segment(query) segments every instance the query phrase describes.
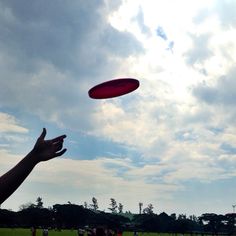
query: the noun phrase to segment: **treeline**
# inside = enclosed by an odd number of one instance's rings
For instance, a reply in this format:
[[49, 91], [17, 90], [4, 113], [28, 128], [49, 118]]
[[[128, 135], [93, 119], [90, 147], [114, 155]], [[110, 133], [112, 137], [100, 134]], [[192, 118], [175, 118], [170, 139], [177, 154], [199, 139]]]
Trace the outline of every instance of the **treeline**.
[[95, 227], [99, 225], [105, 225], [110, 228], [117, 228], [129, 222], [129, 219], [123, 216], [116, 214], [107, 213], [103, 212], [95, 212], [91, 210], [86, 209], [82, 206], [73, 204], [57, 204], [50, 208], [45, 208], [31, 207], [22, 209], [16, 212], [4, 209], [0, 209], [0, 227], [30, 227], [34, 226], [38, 228], [39, 227], [51, 228], [60, 229], [82, 228], [88, 225], [92, 227]]
[[223, 232], [229, 235], [235, 235], [235, 227], [234, 225], [236, 217], [235, 213], [225, 215], [209, 214], [204, 214], [200, 217], [191, 219], [184, 216], [186, 215], [181, 215], [176, 218], [174, 213], [170, 216], [165, 213], [157, 214], [132, 214], [132, 218], [128, 217], [123, 214], [106, 213], [101, 211], [93, 211], [82, 206], [73, 204], [57, 204], [50, 208], [41, 208], [35, 207], [25, 208], [16, 212], [4, 209], [0, 209], [0, 227], [29, 227], [33, 226], [38, 227], [44, 227], [58, 229], [84, 228], [86, 226], [92, 227], [103, 226], [107, 227], [111, 229], [132, 230], [151, 232], [170, 232], [175, 233], [206, 232], [216, 234], [220, 232]]
[[193, 232], [204, 233], [208, 232], [216, 235], [219, 233], [224, 233], [228, 235], [235, 235], [235, 231], [236, 213], [226, 214], [227, 215], [208, 214], [204, 214], [199, 217], [194, 216], [186, 217], [186, 215], [178, 215], [174, 214], [168, 215], [166, 213], [156, 214], [152, 212], [147, 213], [133, 214], [129, 212], [123, 213], [107, 213], [102, 211], [89, 209], [81, 205], [71, 204], [69, 201], [68, 204], [56, 204], [49, 208], [44, 208], [40, 200], [35, 204], [30, 204], [22, 206], [19, 211], [13, 211], [4, 209], [0, 209], [0, 227], [38, 227], [42, 227], [58, 229], [75, 229], [87, 227], [94, 227], [103, 226], [115, 230], [119, 229], [120, 230], [152, 232], [190, 233]]

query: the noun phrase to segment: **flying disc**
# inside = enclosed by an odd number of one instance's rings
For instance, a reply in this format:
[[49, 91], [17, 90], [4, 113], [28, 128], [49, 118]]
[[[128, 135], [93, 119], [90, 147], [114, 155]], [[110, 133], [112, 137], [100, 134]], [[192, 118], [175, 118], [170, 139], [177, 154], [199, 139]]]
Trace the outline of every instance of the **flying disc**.
[[129, 78], [118, 78], [120, 79], [116, 79], [105, 82], [97, 85], [90, 89], [88, 93], [90, 98], [97, 99], [104, 99], [116, 97], [124, 95], [134, 91], [135, 90], [139, 87], [139, 82], [137, 79]]

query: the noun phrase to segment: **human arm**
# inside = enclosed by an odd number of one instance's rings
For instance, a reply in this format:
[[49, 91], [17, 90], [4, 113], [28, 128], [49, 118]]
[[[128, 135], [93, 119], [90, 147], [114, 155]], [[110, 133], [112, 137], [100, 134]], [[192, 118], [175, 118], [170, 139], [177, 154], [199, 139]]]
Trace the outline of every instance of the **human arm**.
[[46, 133], [46, 129], [44, 128], [40, 136], [37, 140], [32, 151], [23, 158], [19, 163], [6, 173], [0, 177], [0, 205], [17, 189], [31, 172], [36, 165], [40, 162], [49, 160], [56, 157], [63, 155], [66, 151], [66, 149], [62, 149], [63, 147], [63, 142], [66, 137], [66, 135], [59, 136], [53, 139], [49, 140], [45, 140]]

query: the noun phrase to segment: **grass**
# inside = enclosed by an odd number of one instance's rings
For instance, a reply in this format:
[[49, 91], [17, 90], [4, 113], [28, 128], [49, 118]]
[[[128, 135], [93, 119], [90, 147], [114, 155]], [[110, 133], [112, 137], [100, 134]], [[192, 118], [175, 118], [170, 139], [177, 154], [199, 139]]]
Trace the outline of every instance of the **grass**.
[[[0, 228], [0, 236], [31, 236], [31, 232], [30, 229], [23, 229], [19, 228], [15, 229], [7, 228]], [[48, 236], [77, 236], [77, 230], [64, 230], [60, 231], [50, 230]], [[176, 234], [178, 235], [173, 234], [163, 233], [149, 233], [145, 232], [147, 233], [139, 233], [139, 236], [179, 236], [182, 234]], [[133, 236], [133, 232], [125, 232], [124, 231], [123, 236]], [[42, 230], [40, 229], [38, 229], [36, 235], [37, 236], [42, 236]], [[191, 236], [187, 234], [186, 234], [183, 236]]]
[[[31, 236], [31, 232], [30, 229], [18, 229], [20, 228], [15, 229], [5, 228], [0, 228], [0, 236]], [[49, 236], [77, 236], [77, 232], [75, 229], [74, 231], [70, 230], [63, 230], [59, 232], [54, 230], [50, 230], [49, 232]], [[42, 230], [38, 229], [36, 232], [36, 236], [42, 236]]]

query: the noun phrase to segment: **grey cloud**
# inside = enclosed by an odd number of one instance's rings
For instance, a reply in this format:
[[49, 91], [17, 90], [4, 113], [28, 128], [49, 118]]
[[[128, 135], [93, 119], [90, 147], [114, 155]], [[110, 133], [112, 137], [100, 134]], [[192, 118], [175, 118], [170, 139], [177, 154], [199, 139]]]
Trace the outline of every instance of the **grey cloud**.
[[217, 0], [212, 3], [214, 3], [213, 7], [209, 8], [204, 8], [199, 11], [193, 19], [193, 22], [197, 24], [201, 24], [208, 18], [213, 15], [218, 17], [220, 23], [222, 27], [226, 28], [235, 27], [236, 25], [236, 15], [235, 17], [236, 1], [234, 0]]
[[134, 20], [136, 20], [140, 28], [142, 33], [145, 34], [150, 35], [150, 33], [151, 33], [149, 28], [145, 25], [144, 21], [144, 17], [143, 12], [141, 7], [139, 7], [139, 10], [137, 15]]
[[157, 35], [163, 39], [163, 40], [167, 40], [168, 39], [166, 34], [164, 30], [161, 26], [158, 26], [157, 30], [156, 31]]
[[103, 40], [102, 40], [105, 46], [106, 45], [114, 54], [115, 55], [119, 55], [123, 57], [127, 57], [128, 55], [140, 52], [143, 52], [143, 49], [140, 43], [135, 40], [134, 36], [127, 32], [119, 32], [113, 28], [111, 27], [107, 27], [103, 34]]
[[209, 15], [213, 12], [209, 10], [211, 9], [207, 9], [203, 8], [205, 9], [201, 9], [193, 19], [193, 22], [196, 24], [200, 24], [204, 22], [209, 16]]
[[[24, 58], [26, 63], [30, 63], [31, 66], [30, 60], [39, 59], [48, 61], [61, 68], [62, 67], [67, 68], [71, 64], [75, 66], [76, 48], [80, 46], [80, 42], [87, 42], [83, 39], [88, 37], [88, 29], [94, 28], [98, 27], [97, 22], [101, 22], [101, 18], [95, 10], [99, 6], [92, 6], [90, 15], [88, 9], [86, 10], [87, 4], [81, 4], [77, 6], [76, 1], [70, 2], [73, 4], [65, 4], [61, 1], [50, 1], [50, 3], [45, 1], [35, 1], [29, 2], [7, 1], [2, 6], [10, 10], [16, 21], [6, 21], [1, 25], [3, 48], [9, 53], [19, 58]], [[22, 64], [25, 61], [21, 61]], [[95, 20], [97, 17], [98, 21]]]
[[230, 106], [235, 105], [236, 97], [236, 92], [235, 94], [236, 86], [236, 79], [235, 81], [236, 73], [236, 69], [234, 68], [226, 75], [219, 78], [217, 84], [214, 86], [210, 86], [205, 83], [205, 82], [200, 84], [193, 89], [193, 95], [199, 99], [200, 100], [208, 104], [221, 104], [225, 106]]
[[233, 146], [227, 143], [222, 143], [220, 146], [220, 147], [225, 153], [230, 154], [236, 154], [236, 147]]
[[[46, 1], [42, 0], [29, 2], [25, 1], [3, 1], [2, 6], [4, 9], [10, 11], [14, 17], [14, 21], [5, 18], [0, 25], [1, 29], [1, 50], [18, 57], [19, 61], [22, 57], [21, 63], [28, 63], [28, 68], [31, 68], [34, 60], [46, 60], [62, 70], [70, 70], [77, 73], [88, 74], [92, 71], [98, 72], [108, 64], [112, 62], [108, 60], [109, 54], [114, 54], [113, 50], [116, 49], [115, 54], [121, 57], [125, 56], [129, 53], [138, 53], [138, 47], [133, 51], [131, 50], [124, 54], [124, 45], [127, 40], [129, 45], [137, 45], [141, 46], [136, 39], [127, 34], [120, 33], [114, 29], [111, 33], [111, 27], [107, 24], [103, 1], [72, 1], [68, 2], [62, 1]], [[113, 33], [117, 34], [112, 39], [112, 44], [107, 43], [106, 39]], [[108, 36], [104, 37], [105, 33]], [[102, 65], [101, 61], [105, 62]]]
[[102, 1], [73, 1], [48, 1], [42, 0], [29, 2], [25, 0], [21, 1], [3, 0], [0, 4], [0, 58], [4, 58], [0, 63], [0, 106], [10, 107], [38, 115], [44, 120], [66, 122], [71, 128], [78, 127], [78, 116], [80, 120], [79, 124], [84, 130], [89, 124], [89, 118], [83, 115], [87, 111], [93, 109], [94, 104], [89, 103], [87, 93], [89, 85], [112, 77], [119, 66], [119, 61], [112, 58], [122, 59], [132, 54], [143, 53], [142, 45], [130, 34], [126, 32], [120, 32], [110, 26], [107, 21], [107, 15], [110, 9], [116, 9], [121, 1], [114, 1], [108, 6]]
[[192, 114], [190, 112], [190, 114], [188, 113], [183, 116], [183, 125], [185, 125], [187, 124], [191, 126], [193, 124], [197, 127], [201, 126], [202, 122], [203, 124], [213, 116], [212, 112], [208, 109], [204, 109], [202, 106], [199, 110]]
[[215, 88], [209, 86], [204, 83], [203, 83], [197, 87], [193, 89], [193, 92], [194, 96], [203, 101], [210, 104], [215, 103], [219, 98], [219, 91]]
[[232, 27], [236, 27], [236, 17], [235, 13], [236, 5], [236, 1], [234, 0], [226, 0], [228, 1], [217, 0], [216, 3], [215, 10], [223, 27], [229, 28]]
[[193, 65], [196, 63], [200, 63], [205, 62], [203, 61], [207, 59], [214, 54], [213, 53], [209, 48], [208, 45], [210, 37], [211, 39], [211, 34], [207, 34], [197, 35], [190, 34], [190, 36], [193, 42], [193, 48], [189, 50], [189, 51], [185, 53], [186, 60], [188, 64]]
[[[68, 75], [59, 73], [53, 68], [48, 67], [44, 63], [40, 68], [40, 70], [31, 75], [24, 73], [17, 74], [14, 72], [5, 72], [4, 80], [1, 81], [0, 94], [0, 106], [9, 108], [19, 110], [25, 114], [35, 115], [44, 121], [47, 121], [61, 126], [65, 126], [69, 129], [82, 130], [89, 128], [90, 124], [90, 120], [84, 114], [91, 110], [95, 104], [89, 105], [87, 91], [84, 87], [84, 81], [77, 81], [69, 77]], [[4, 74], [3, 70], [1, 74]]]
[[175, 133], [175, 139], [179, 141], [189, 142], [190, 141], [196, 141], [198, 137], [197, 138], [196, 132], [195, 134], [193, 130], [182, 130]]
[[[219, 20], [219, 24], [223, 30], [227, 30], [231, 28], [236, 28], [236, 15], [235, 17], [236, 2], [233, 0], [225, 1], [227, 0], [217, 0], [213, 2], [212, 7], [207, 7], [203, 8], [198, 11], [193, 19], [194, 24], [203, 25], [206, 20], [210, 19], [210, 17], [217, 17]], [[188, 51], [185, 55], [187, 63], [193, 66], [196, 63], [202, 64], [207, 59], [214, 55], [212, 50], [210, 48], [209, 41], [212, 35], [210, 33], [200, 34], [201, 35], [194, 34], [190, 34], [193, 44], [193, 48]], [[222, 50], [222, 54], [226, 57], [232, 59], [232, 57], [228, 51], [224, 48], [220, 50]], [[207, 71], [203, 68], [199, 72], [207, 75]], [[231, 47], [230, 43], [227, 47]], [[211, 31], [210, 27], [208, 31]], [[213, 43], [215, 42], [210, 42]]]
[[207, 127], [207, 129], [216, 135], [220, 134], [224, 132], [224, 128], [218, 127], [211, 126]]

